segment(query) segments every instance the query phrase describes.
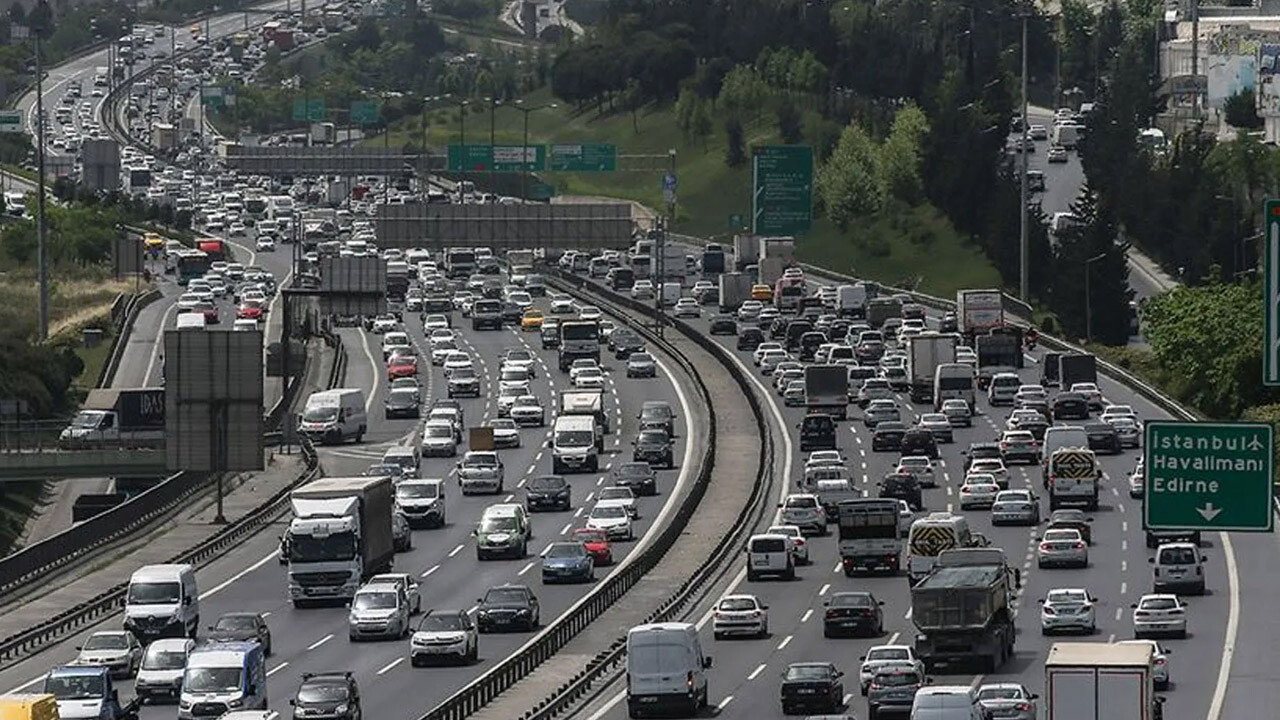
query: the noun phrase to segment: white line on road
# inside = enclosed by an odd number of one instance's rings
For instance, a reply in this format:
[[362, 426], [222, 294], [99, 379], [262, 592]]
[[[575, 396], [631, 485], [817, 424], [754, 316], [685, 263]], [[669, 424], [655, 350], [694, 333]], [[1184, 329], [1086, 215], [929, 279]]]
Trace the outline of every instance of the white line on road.
[[1122, 581], [1120, 589], [1120, 594], [1123, 595], [1127, 594], [1127, 583], [1128, 582]]
[[435, 572], [440, 568], [439, 563], [426, 570], [422, 575], [423, 578], [429, 577], [431, 575]]
[[329, 634], [307, 647], [308, 651], [314, 650], [318, 648], [326, 643], [334, 637], [333, 634]]
[[464, 549], [464, 545], [459, 544], [449, 553], [448, 557], [452, 558]]
[[1123, 609], [1117, 606], [1115, 614], [1115, 620], [1119, 621], [1122, 617]]
[[268, 670], [266, 674], [267, 678], [271, 676], [277, 672], [289, 666], [290, 662], [284, 661]]
[[782, 650], [792, 641], [794, 636], [788, 635], [781, 641], [777, 647], [778, 650]]
[[828, 592], [830, 588], [830, 583], [823, 585], [820, 589], [818, 593], [819, 596], [824, 596]]
[[531, 561], [525, 565], [518, 573], [519, 576], [523, 576], [527, 572], [534, 566], [534, 562]]
[[564, 535], [568, 533], [572, 527], [572, 523], [566, 523], [562, 529], [559, 534]]
[[766, 669], [767, 665], [762, 663], [757, 666], [747, 677], [748, 681], [753, 681]]
[[[727, 696], [717, 704], [717, 710], [722, 710], [734, 699], [734, 695]], [[593, 715], [591, 720], [595, 720], [596, 716]]]
[[398, 665], [403, 662], [404, 658], [401, 657], [394, 660], [386, 665], [382, 668], [378, 670], [376, 674], [380, 676], [386, 673]]
[[800, 621], [802, 623], [807, 622], [813, 614], [813, 609], [811, 608], [806, 610], [804, 614], [801, 616]]

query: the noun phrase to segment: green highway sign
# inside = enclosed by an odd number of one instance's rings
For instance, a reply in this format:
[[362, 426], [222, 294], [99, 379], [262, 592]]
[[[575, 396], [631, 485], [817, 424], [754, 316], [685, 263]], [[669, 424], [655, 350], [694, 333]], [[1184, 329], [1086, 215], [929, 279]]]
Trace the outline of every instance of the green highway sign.
[[4, 110], [0, 112], [0, 133], [19, 133], [23, 132], [23, 113], [19, 110]]
[[1264, 372], [1263, 384], [1269, 386], [1280, 386], [1280, 301], [1280, 200], [1268, 199], [1264, 205], [1264, 281], [1263, 285], [1264, 303], [1264, 334], [1263, 338]]
[[1144, 527], [1149, 530], [1182, 530], [1271, 532], [1274, 526], [1272, 504], [1274, 446], [1272, 425], [1261, 423], [1229, 423], [1150, 421], [1145, 426], [1144, 466]]
[[373, 125], [378, 123], [380, 119], [380, 108], [378, 103], [370, 101], [356, 101], [351, 104], [349, 117], [352, 123], [362, 126]]
[[789, 145], [785, 146], [763, 146], [753, 148], [752, 165], [752, 233], [759, 235], [802, 235], [808, 232], [812, 223], [813, 161], [812, 148], [808, 146]]
[[531, 182], [528, 186], [526, 195], [527, 199], [541, 201], [548, 201], [555, 196], [555, 187], [549, 184], [538, 182]]
[[617, 170], [617, 146], [609, 144], [564, 144], [550, 146], [549, 159], [549, 170], [559, 172], [612, 172]]
[[324, 120], [326, 116], [325, 107], [323, 99], [299, 99], [294, 101], [292, 114], [293, 120], [303, 122], [319, 122]]
[[452, 144], [448, 148], [448, 171], [453, 172], [535, 172], [546, 169], [546, 147], [541, 145], [519, 146], [464, 145]]

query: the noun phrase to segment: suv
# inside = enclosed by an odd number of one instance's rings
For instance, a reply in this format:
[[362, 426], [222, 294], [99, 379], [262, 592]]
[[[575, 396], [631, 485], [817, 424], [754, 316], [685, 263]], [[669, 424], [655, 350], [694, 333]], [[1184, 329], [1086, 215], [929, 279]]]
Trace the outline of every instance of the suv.
[[360, 720], [362, 713], [359, 688], [352, 672], [305, 673], [301, 674], [302, 682], [290, 704], [294, 709], [293, 718], [312, 717], [340, 720]]
[[918, 427], [907, 429], [901, 440], [899, 450], [903, 456], [914, 455], [920, 455], [928, 457], [932, 460], [941, 459], [934, 433], [930, 430]]
[[492, 556], [505, 554], [517, 558], [522, 558], [527, 555], [528, 543], [532, 536], [530, 522], [523, 505], [507, 503], [489, 506], [485, 509], [475, 531], [477, 560], [485, 560]]
[[776, 575], [787, 581], [795, 579], [795, 566], [793, 554], [793, 542], [790, 536], [765, 534], [751, 536], [747, 543], [745, 550], [748, 556], [747, 563], [747, 581], [755, 581], [766, 575]]
[[1154, 557], [1148, 559], [1153, 566], [1153, 589], [1155, 593], [1170, 593], [1204, 595], [1205, 581], [1203, 563], [1207, 561], [1207, 557], [1201, 555], [1197, 546], [1186, 542], [1161, 544]]
[[517, 630], [534, 631], [540, 624], [540, 606], [537, 597], [527, 585], [503, 585], [489, 588], [483, 597], [478, 600], [476, 619], [479, 632], [484, 633], [500, 630]]
[[654, 429], [664, 430], [669, 437], [675, 437], [675, 413], [670, 404], [665, 401], [656, 400], [644, 402], [640, 411], [637, 416], [641, 430]]
[[652, 466], [662, 466], [669, 469], [674, 467], [674, 461], [673, 448], [670, 436], [666, 431], [659, 429], [643, 429], [634, 441], [633, 462], [647, 462]]
[[800, 452], [807, 452], [812, 450], [837, 449], [837, 427], [833, 416], [823, 414], [812, 413], [805, 416], [799, 426], [800, 432]]
[[451, 656], [464, 663], [475, 663], [478, 655], [478, 633], [468, 611], [464, 610], [433, 611], [425, 614], [411, 638], [410, 651], [411, 666], [417, 667], [424, 664], [426, 660]]
[[969, 448], [963, 454], [965, 458], [964, 465], [964, 472], [967, 473], [974, 460], [983, 459], [1003, 459], [1003, 452], [999, 444], [992, 442], [976, 442], [970, 444]]
[[906, 501], [912, 510], [919, 511], [923, 509], [922, 491], [917, 476], [913, 474], [893, 472], [885, 475], [882, 481], [877, 484], [880, 486], [879, 497], [895, 499]]

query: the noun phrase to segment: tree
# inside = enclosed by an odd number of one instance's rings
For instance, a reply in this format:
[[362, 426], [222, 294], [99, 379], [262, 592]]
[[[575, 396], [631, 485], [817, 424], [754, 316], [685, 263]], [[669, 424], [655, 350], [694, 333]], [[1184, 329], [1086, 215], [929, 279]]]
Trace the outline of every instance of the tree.
[[699, 97], [691, 88], [686, 88], [681, 91], [675, 107], [675, 117], [677, 126], [686, 140], [690, 139], [693, 134], [693, 121], [697, 105], [700, 101]]
[[929, 131], [928, 120], [919, 107], [909, 103], [896, 113], [890, 133], [880, 147], [877, 166], [879, 171], [880, 191], [885, 198], [892, 197], [909, 204], [917, 203], [924, 193], [921, 176], [923, 153], [922, 144]]
[[744, 142], [744, 131], [741, 121], [735, 116], [730, 115], [725, 121], [726, 143], [726, 151], [725, 162], [730, 167], [738, 167], [746, 161]]
[[707, 139], [711, 135], [713, 128], [713, 122], [706, 102], [699, 100], [695, 103], [691, 117], [690, 124], [690, 128], [691, 134], [701, 142], [705, 148]]
[[784, 98], [775, 105], [775, 112], [779, 134], [785, 143], [794, 144], [802, 140], [802, 117], [800, 111], [794, 103]]
[[1054, 268], [1049, 295], [1049, 303], [1065, 331], [1075, 337], [1087, 337], [1091, 330], [1093, 339], [1110, 345], [1125, 345], [1128, 339], [1128, 304], [1134, 296], [1128, 284], [1127, 244], [1117, 243], [1118, 223], [1115, 214], [1097, 192], [1086, 186], [1077, 202], [1071, 206], [1071, 211], [1081, 219], [1080, 225], [1060, 234], [1054, 260]]
[[619, 98], [620, 109], [630, 113], [633, 124], [633, 132], [638, 134], [638, 111], [644, 106], [644, 97], [643, 90], [638, 81], [634, 78], [630, 78]]
[[828, 215], [842, 230], [846, 230], [855, 219], [873, 214], [881, 208], [882, 197], [876, 164], [877, 150], [872, 140], [855, 121], [843, 130], [835, 150], [819, 170], [816, 180], [819, 194], [826, 208]]
[[700, 65], [695, 75], [692, 87], [694, 92], [701, 98], [714, 103], [719, 95], [725, 75], [734, 67], [732, 60], [725, 57], [716, 57]]
[[1253, 89], [1243, 89], [1227, 99], [1224, 106], [1224, 113], [1227, 124], [1237, 128], [1252, 130], [1260, 129], [1263, 125], [1263, 120], [1257, 115], [1256, 106], [1256, 97]]
[[729, 72], [724, 78], [718, 100], [718, 106], [729, 114], [737, 117], [741, 120], [756, 115], [769, 94], [769, 88], [752, 67], [748, 65], [739, 65]]

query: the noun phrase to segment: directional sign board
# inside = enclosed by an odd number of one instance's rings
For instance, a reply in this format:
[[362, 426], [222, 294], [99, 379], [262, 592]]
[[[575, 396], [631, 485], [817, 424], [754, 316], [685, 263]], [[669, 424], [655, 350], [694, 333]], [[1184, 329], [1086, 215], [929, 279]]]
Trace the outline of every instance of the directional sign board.
[[1264, 300], [1264, 384], [1270, 386], [1280, 385], [1280, 296], [1280, 200], [1266, 200], [1264, 207], [1265, 228], [1264, 249], [1264, 281], [1263, 286]]
[[349, 117], [354, 124], [364, 126], [377, 124], [380, 117], [380, 109], [377, 103], [369, 101], [356, 101], [351, 104]]
[[752, 167], [752, 233], [760, 235], [802, 235], [808, 232], [812, 223], [813, 157], [811, 148], [807, 146], [790, 145], [786, 146], [763, 146], [753, 148]]
[[464, 145], [450, 144], [448, 150], [448, 171], [453, 172], [532, 172], [544, 170], [546, 166], [546, 147], [541, 145], [519, 146]]
[[23, 113], [19, 110], [5, 110], [0, 112], [0, 132], [9, 133], [19, 133], [23, 132]]
[[549, 169], [553, 171], [574, 172], [612, 172], [617, 170], [617, 145], [601, 144], [570, 144], [568, 145], [551, 145], [549, 155]]
[[1216, 423], [1149, 421], [1145, 427], [1144, 465], [1145, 469], [1144, 526], [1149, 530], [1178, 530], [1271, 532], [1273, 528], [1272, 498], [1274, 454], [1273, 429], [1268, 423]]
[[323, 99], [299, 99], [294, 101], [292, 117], [296, 121], [305, 121], [317, 122], [325, 120], [325, 107]]

